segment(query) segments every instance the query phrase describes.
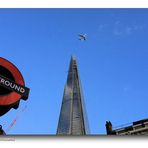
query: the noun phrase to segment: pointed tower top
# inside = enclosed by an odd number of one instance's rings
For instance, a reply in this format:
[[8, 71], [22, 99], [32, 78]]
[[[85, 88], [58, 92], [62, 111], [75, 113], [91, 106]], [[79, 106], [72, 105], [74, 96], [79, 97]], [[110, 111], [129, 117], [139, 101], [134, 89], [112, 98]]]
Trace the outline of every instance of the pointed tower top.
[[74, 55], [72, 55], [71, 58], [71, 60], [76, 60], [76, 56]]

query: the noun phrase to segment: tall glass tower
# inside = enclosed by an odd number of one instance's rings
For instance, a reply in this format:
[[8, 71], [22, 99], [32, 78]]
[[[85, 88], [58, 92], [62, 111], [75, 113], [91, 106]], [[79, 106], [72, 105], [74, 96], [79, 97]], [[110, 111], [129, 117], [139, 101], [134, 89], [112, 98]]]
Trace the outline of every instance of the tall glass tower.
[[85, 135], [89, 134], [89, 129], [87, 117], [83, 97], [81, 86], [80, 78], [79, 77], [76, 59], [75, 57], [71, 57], [67, 80], [65, 87], [64, 92], [61, 109], [60, 114], [57, 131], [57, 135]]

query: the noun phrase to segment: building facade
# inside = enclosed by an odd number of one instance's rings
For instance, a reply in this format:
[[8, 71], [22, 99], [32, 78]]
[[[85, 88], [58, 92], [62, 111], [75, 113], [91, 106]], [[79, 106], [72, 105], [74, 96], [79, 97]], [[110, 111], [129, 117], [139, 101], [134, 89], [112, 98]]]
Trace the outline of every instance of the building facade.
[[79, 77], [76, 59], [75, 57], [71, 57], [71, 59], [68, 74], [67, 81], [65, 86], [63, 98], [61, 108], [60, 114], [57, 131], [57, 135], [85, 135], [89, 134], [89, 129], [86, 111], [85, 108], [81, 86], [80, 78]]
[[112, 127], [112, 123], [109, 121], [106, 122], [106, 127], [107, 135], [148, 135], [148, 119], [144, 119], [142, 120], [141, 120], [131, 123], [131, 125], [123, 127], [117, 129], [113, 129]]
[[6, 134], [2, 128], [1, 124], [0, 126], [0, 135], [6, 135]]

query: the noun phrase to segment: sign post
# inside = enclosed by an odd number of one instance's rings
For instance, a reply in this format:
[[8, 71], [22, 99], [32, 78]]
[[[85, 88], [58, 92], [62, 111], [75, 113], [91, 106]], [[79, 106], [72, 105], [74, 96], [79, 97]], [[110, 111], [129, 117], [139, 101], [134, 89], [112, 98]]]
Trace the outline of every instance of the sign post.
[[21, 73], [14, 64], [13, 64], [7, 60], [1, 57], [0, 58], [0, 116], [4, 115], [7, 112], [12, 108], [18, 108], [21, 97], [23, 100], [27, 100], [27, 99], [29, 95], [29, 88], [25, 87], [25, 83], [23, 77]]

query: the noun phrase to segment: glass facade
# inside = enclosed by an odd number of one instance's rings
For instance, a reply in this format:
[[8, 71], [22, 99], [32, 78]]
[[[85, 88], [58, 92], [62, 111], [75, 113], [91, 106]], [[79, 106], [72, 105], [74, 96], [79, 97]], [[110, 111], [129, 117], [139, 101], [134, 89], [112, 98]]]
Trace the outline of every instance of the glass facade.
[[70, 63], [67, 80], [67, 82], [65, 86], [64, 92], [61, 109], [58, 126], [57, 131], [57, 135], [85, 135], [89, 134], [89, 129], [86, 111], [85, 108], [85, 106], [83, 98], [81, 86], [79, 78], [77, 65], [76, 60], [74, 57], [72, 57]]

